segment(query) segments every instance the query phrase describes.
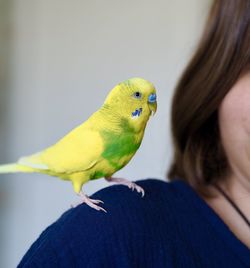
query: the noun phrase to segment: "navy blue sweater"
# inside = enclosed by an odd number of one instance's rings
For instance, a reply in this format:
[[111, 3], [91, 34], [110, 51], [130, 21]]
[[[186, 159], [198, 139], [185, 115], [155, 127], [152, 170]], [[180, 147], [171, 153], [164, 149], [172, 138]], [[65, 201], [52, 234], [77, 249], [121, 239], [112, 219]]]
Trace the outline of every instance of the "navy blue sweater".
[[178, 181], [169, 183], [153, 179], [148, 179], [136, 182], [146, 190], [144, 197], [125, 186], [115, 185], [105, 188], [95, 193], [92, 197], [104, 201], [104, 207], [109, 213], [100, 212], [93, 209], [84, 204], [67, 211], [53, 224], [46, 229], [28, 251], [20, 263], [18, 267], [73, 267], [99, 267], [106, 268], [117, 267], [121, 268], [130, 267], [156, 268], [167, 267], [200, 267], [204, 268], [223, 267], [232, 268], [250, 267], [250, 250], [235, 236], [218, 216], [197, 194], [186, 182]]

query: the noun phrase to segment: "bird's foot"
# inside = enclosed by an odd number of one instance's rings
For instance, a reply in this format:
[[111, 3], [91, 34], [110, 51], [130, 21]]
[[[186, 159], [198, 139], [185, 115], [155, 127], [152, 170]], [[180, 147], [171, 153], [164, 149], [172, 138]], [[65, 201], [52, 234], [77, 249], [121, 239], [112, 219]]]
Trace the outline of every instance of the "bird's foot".
[[103, 203], [103, 204], [105, 203], [101, 200], [93, 199], [90, 198], [81, 191], [78, 195], [79, 195], [81, 199], [82, 200], [75, 205], [70, 207], [75, 207], [79, 205], [84, 203], [93, 208], [99, 211], [103, 211], [107, 213], [107, 211], [103, 208], [95, 204]]
[[142, 198], [145, 194], [145, 193], [144, 189], [135, 183], [130, 181], [123, 178], [106, 177], [105, 178], [106, 180], [110, 182], [114, 182], [118, 184], [121, 184], [127, 186], [131, 189], [132, 189], [132, 192], [135, 188], [138, 193], [142, 193]]

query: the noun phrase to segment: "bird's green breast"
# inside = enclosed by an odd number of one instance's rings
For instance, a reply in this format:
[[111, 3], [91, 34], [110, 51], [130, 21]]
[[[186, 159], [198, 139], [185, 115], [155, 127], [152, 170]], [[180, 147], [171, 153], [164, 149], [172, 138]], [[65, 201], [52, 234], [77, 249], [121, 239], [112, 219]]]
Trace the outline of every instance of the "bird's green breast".
[[104, 130], [100, 133], [103, 139], [104, 145], [104, 150], [101, 156], [108, 161], [111, 166], [118, 170], [128, 163], [139, 147], [141, 143], [142, 138], [139, 134], [135, 132], [134, 128], [129, 123], [127, 119], [123, 118], [120, 122], [120, 130], [116, 131]]

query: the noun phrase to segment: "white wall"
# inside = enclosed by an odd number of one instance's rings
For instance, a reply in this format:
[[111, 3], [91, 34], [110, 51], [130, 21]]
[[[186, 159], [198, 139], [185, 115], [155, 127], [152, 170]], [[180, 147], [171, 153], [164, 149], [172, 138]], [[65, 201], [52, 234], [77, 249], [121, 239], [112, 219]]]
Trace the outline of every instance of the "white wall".
[[[87, 119], [89, 115], [99, 108], [110, 89], [117, 83], [130, 77], [141, 76], [153, 82], [158, 90], [158, 113], [150, 120], [142, 146], [130, 164], [117, 174], [132, 180], [150, 177], [164, 178], [171, 156], [171, 146], [169, 134], [169, 117], [170, 101], [177, 79], [195, 47], [211, 0], [153, 0], [129, 0], [125, 1], [109, 0], [77, 0], [73, 1], [61, 0], [0, 0], [6, 8], [0, 10], [0, 14], [6, 14], [0, 22], [4, 29], [0, 37], [6, 40], [5, 31], [8, 31], [10, 38], [0, 50], [5, 59], [9, 71], [1, 82], [0, 100], [1, 109], [0, 123], [1, 133], [8, 133], [0, 135], [1, 162], [15, 161], [19, 156], [32, 153], [52, 144], [74, 127]], [[15, 267], [28, 248], [46, 226], [56, 220], [77, 199], [70, 184], [48, 176], [33, 174], [17, 174], [1, 176], [1, 245], [0, 267]], [[85, 192], [89, 194], [109, 184], [101, 179], [84, 185]], [[5, 21], [11, 22], [6, 26]]]

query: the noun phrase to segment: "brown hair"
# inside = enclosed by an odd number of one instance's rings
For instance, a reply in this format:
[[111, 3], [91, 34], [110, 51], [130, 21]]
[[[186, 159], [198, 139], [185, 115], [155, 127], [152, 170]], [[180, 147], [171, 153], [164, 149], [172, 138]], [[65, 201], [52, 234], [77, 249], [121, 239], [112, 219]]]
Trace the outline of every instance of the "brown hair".
[[174, 155], [172, 164], [168, 172], [168, 176], [170, 180], [181, 179], [186, 181], [200, 192], [205, 184], [210, 183], [225, 175], [230, 169], [223, 149], [221, 143], [218, 122], [218, 108], [224, 97], [232, 87], [242, 73], [249, 69], [250, 57], [250, 0], [214, 0], [206, 25], [204, 32], [197, 49], [179, 81], [175, 90], [172, 103], [171, 119], [172, 135], [174, 150]]

